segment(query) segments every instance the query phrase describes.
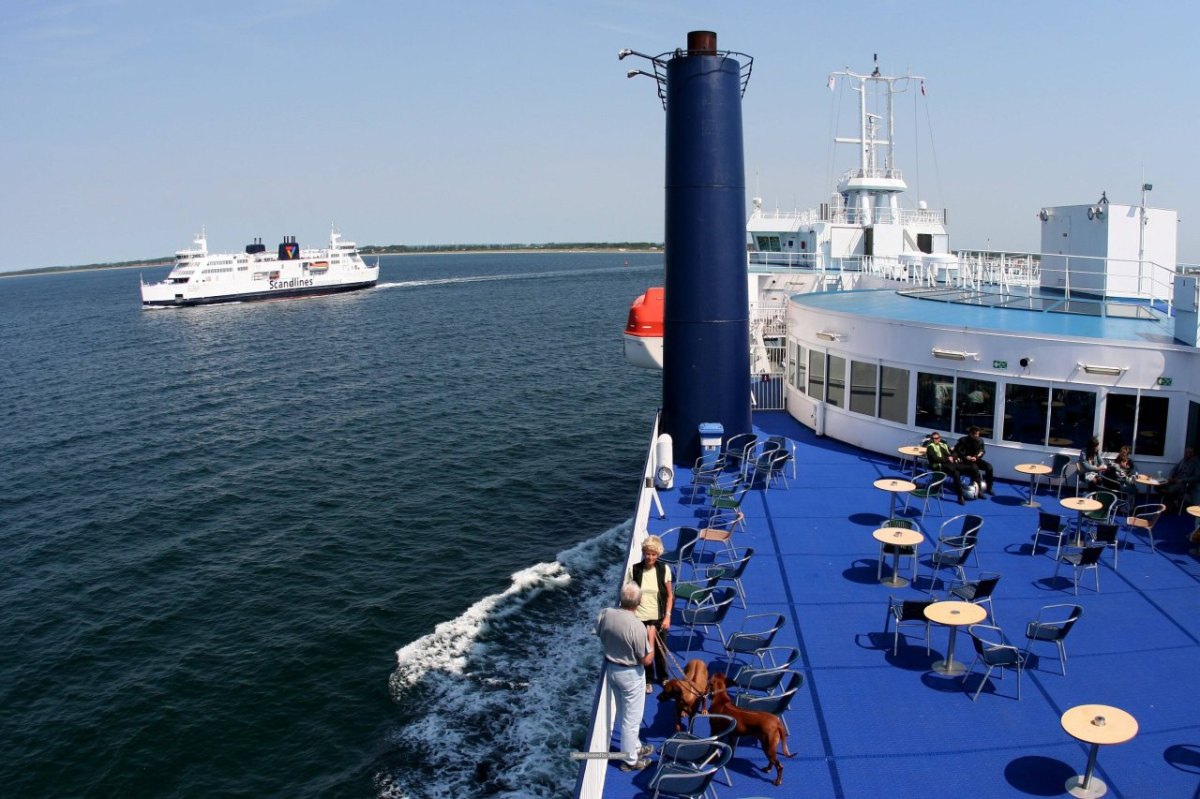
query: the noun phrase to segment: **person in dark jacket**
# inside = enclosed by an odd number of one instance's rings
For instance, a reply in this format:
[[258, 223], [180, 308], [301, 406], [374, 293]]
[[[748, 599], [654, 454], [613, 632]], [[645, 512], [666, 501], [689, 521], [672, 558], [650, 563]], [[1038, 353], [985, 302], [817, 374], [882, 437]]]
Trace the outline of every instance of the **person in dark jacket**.
[[[648, 535], [642, 543], [643, 560], [629, 567], [625, 582], [637, 584], [641, 590], [641, 599], [636, 612], [637, 619], [645, 625], [652, 639], [661, 641], [670, 626], [670, 618], [674, 600], [672, 576], [670, 566], [659, 561], [664, 549], [660, 536]], [[652, 684], [660, 684], [669, 678], [664, 645], [656, 645], [653, 666], [646, 671], [646, 692], [650, 694]]]
[[[969, 464], [975, 468], [975, 480], [978, 497], [983, 497], [985, 492], [994, 495], [994, 471], [992, 465], [984, 459], [985, 445], [981, 438], [981, 429], [976, 426], [970, 426], [967, 431], [967, 435], [960, 438], [955, 447], [955, 453], [960, 464], [964, 465]], [[962, 465], [959, 471], [963, 471]]]

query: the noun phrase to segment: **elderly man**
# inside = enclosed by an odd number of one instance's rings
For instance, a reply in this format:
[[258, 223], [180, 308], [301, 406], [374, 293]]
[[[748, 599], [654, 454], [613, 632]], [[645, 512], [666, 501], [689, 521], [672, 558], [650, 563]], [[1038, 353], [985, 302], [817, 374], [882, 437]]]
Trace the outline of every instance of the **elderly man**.
[[645, 667], [653, 663], [654, 649], [652, 633], [635, 615], [642, 596], [641, 588], [635, 583], [625, 583], [620, 592], [620, 608], [605, 608], [599, 615], [595, 628], [604, 655], [606, 678], [609, 688], [615, 696], [620, 723], [623, 760], [619, 767], [626, 772], [646, 768], [651, 762], [645, 757], [653, 752], [653, 747], [640, 745], [639, 731], [644, 712], [645, 692]]

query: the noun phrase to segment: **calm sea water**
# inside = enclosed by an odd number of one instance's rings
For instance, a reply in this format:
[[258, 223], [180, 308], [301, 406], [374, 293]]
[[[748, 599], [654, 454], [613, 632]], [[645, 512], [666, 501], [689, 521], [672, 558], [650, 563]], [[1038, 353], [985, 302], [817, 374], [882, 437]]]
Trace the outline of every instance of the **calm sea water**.
[[662, 256], [636, 254], [384, 256], [378, 288], [338, 297], [154, 311], [140, 309], [136, 270], [0, 279], [0, 751], [0, 781], [7, 796], [562, 796], [572, 786], [576, 767], [566, 755], [580, 744], [598, 665], [588, 627], [595, 609], [609, 601], [659, 389], [658, 375], [625, 366], [618, 339], [631, 298], [661, 280]]

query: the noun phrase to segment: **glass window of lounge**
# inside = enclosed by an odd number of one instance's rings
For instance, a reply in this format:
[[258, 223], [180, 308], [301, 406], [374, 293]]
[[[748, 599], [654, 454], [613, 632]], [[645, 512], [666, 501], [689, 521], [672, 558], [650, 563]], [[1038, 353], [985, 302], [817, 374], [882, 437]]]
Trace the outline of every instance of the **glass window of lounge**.
[[915, 422], [916, 426], [924, 429], [946, 431], [950, 430], [953, 407], [954, 376], [934, 373], [918, 372], [917, 401]]
[[879, 418], [903, 424], [908, 424], [909, 370], [886, 366], [880, 366], [880, 377]]
[[1047, 415], [1050, 398], [1050, 390], [1048, 386], [1026, 385], [1011, 383], [1006, 386], [1005, 393], [1003, 439], [1012, 442], [1042, 445], [1046, 444], [1046, 433]]
[[818, 401], [823, 401], [825, 396], [824, 392], [825, 372], [825, 357], [824, 352], [808, 349], [808, 394]]
[[1109, 394], [1105, 402], [1104, 431], [1102, 447], [1105, 452], [1115, 452], [1125, 445], [1130, 445], [1134, 455], [1160, 456], [1164, 453], [1166, 426], [1169, 402], [1166, 397], [1143, 395]]
[[830, 355], [828, 361], [827, 395], [826, 402], [836, 407], [845, 407], [845, 384], [846, 358]]
[[878, 375], [878, 366], [874, 363], [852, 361], [850, 369], [850, 402], [849, 409], [854, 412], [870, 416], [876, 416], [876, 382]]
[[791, 385], [802, 393], [806, 391], [806, 382], [807, 366], [805, 358], [805, 348], [796, 342], [791, 342], [791, 362], [789, 365], [790, 369]]
[[1093, 434], [1095, 423], [1097, 396], [1094, 391], [1074, 390], [1056, 388], [1052, 389], [1048, 446], [1064, 448], [1083, 449]]
[[970, 426], [980, 427], [982, 437], [990, 439], [994, 436], [994, 399], [996, 392], [996, 382], [961, 377], [957, 380], [955, 399], [956, 413], [954, 431], [959, 434], [965, 434]]

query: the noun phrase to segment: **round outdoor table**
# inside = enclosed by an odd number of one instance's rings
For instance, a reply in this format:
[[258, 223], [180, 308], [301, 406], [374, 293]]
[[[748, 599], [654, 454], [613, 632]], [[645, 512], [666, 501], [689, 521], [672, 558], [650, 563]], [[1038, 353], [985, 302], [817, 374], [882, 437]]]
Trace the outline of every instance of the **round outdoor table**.
[[1060, 504], [1063, 508], [1076, 511], [1077, 513], [1075, 546], [1079, 547], [1083, 546], [1082, 537], [1082, 513], [1099, 510], [1104, 506], [1100, 501], [1085, 497], [1072, 497], [1059, 500]]
[[901, 456], [901, 472], [905, 467], [905, 463], [911, 460], [912, 464], [912, 471], [915, 475], [916, 463], [916, 458], [923, 456], [925, 453], [925, 447], [917, 445], [906, 445], [898, 448], [898, 451]]
[[1132, 715], [1119, 708], [1097, 704], [1088, 704], [1073, 707], [1064, 712], [1061, 718], [1061, 725], [1068, 734], [1080, 741], [1091, 744], [1085, 774], [1072, 777], [1066, 781], [1065, 788], [1070, 795], [1084, 799], [1094, 799], [1106, 795], [1107, 785], [1093, 774], [1095, 768], [1099, 745], [1111, 745], [1124, 743], [1135, 737], [1138, 731], [1138, 723]]
[[934, 662], [931, 669], [945, 675], [952, 676], [963, 674], [967, 668], [963, 664], [954, 660], [956, 634], [959, 627], [978, 623], [986, 619], [986, 610], [980, 605], [962, 601], [940, 601], [928, 606], [924, 612], [927, 619], [934, 623], [948, 626], [950, 630], [946, 659]]
[[888, 518], [893, 518], [895, 515], [895, 506], [897, 494], [910, 492], [916, 489], [915, 483], [906, 480], [895, 478], [884, 478], [874, 481], [873, 486], [890, 493], [890, 502]]
[[[882, 544], [891, 544], [897, 547], [908, 546], [918, 546], [924, 539], [924, 535], [919, 531], [905, 528], [893, 527], [884, 527], [873, 531], [873, 537]], [[898, 548], [893, 554], [892, 574], [890, 578], [880, 580], [881, 584], [896, 588], [905, 586], [909, 584], [909, 580], [899, 575], [899, 563], [900, 553]]]
[[1163, 485], [1166, 481], [1160, 477], [1158, 478], [1145, 474], [1137, 473], [1134, 478], [1135, 487], [1139, 494], [1144, 491], [1148, 498], [1151, 491], [1159, 486]]
[[1022, 504], [1027, 507], [1040, 507], [1040, 504], [1034, 499], [1036, 488], [1036, 481], [1038, 476], [1049, 474], [1053, 471], [1050, 466], [1039, 463], [1025, 463], [1014, 466], [1015, 471], [1024, 474], [1028, 474], [1030, 478], [1030, 491], [1028, 501]]

